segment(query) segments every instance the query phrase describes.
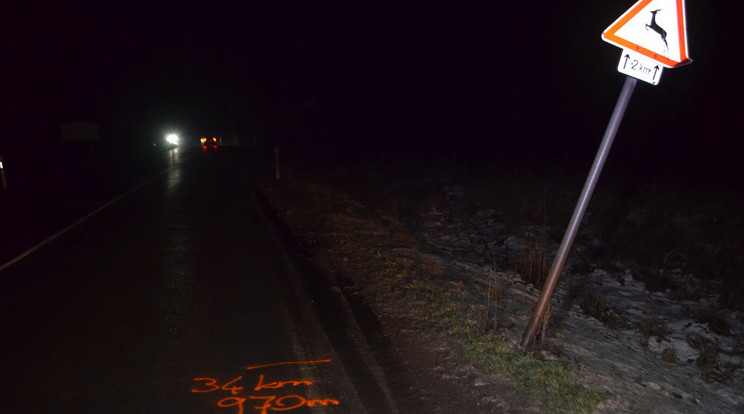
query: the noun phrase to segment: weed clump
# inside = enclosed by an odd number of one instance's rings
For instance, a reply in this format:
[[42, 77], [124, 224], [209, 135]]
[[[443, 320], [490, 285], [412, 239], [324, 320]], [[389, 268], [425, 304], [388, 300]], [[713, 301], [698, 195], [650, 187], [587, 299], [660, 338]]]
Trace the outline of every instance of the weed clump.
[[606, 305], [606, 299], [604, 294], [599, 290], [591, 286], [582, 289], [578, 299], [578, 304], [581, 310], [586, 314], [602, 322], [607, 326], [613, 329], [627, 329], [628, 325], [623, 318]]
[[678, 361], [678, 357], [677, 350], [672, 347], [668, 347], [670, 348], [665, 348], [662, 352], [662, 354], [661, 359], [666, 362], [670, 363], [674, 363]]
[[716, 344], [702, 337], [690, 337], [687, 342], [699, 352], [698, 357], [695, 361], [695, 365], [700, 369], [702, 377], [706, 382], [722, 382], [731, 378], [730, 368], [723, 363], [719, 355], [720, 350]]
[[547, 277], [549, 270], [549, 264], [547, 254], [547, 236], [543, 233], [534, 238], [534, 239], [527, 248], [520, 249], [519, 260], [515, 269], [521, 276], [524, 281], [531, 284], [538, 289], [542, 289]]
[[661, 341], [668, 338], [670, 331], [665, 321], [658, 318], [655, 314], [651, 314], [649, 318], [641, 324], [640, 331], [642, 335], [641, 344], [644, 349], [648, 349], [650, 336], [657, 336], [657, 340]]

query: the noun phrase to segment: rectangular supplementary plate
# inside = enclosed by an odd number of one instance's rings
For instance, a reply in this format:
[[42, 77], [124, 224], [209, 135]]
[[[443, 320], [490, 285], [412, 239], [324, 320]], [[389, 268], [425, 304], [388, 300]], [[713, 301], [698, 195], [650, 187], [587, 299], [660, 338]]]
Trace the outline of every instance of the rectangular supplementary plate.
[[627, 75], [649, 83], [653, 85], [658, 85], [663, 70], [663, 66], [657, 62], [641, 54], [628, 49], [624, 49], [621, 54], [620, 60], [618, 66], [618, 71]]

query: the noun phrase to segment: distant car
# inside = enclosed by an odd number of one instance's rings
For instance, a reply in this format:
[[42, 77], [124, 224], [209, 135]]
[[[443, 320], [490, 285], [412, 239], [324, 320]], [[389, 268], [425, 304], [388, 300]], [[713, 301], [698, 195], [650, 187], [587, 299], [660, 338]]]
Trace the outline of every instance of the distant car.
[[206, 137], [202, 137], [201, 139], [201, 143], [203, 150], [207, 151], [208, 150], [212, 150], [217, 149], [218, 145], [218, 139], [215, 137], [208, 138]]

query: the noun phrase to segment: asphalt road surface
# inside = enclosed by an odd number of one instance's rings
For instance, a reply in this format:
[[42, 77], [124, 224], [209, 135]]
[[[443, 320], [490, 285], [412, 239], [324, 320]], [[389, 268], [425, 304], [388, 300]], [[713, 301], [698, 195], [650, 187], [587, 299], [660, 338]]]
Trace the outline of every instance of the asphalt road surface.
[[237, 157], [219, 151], [172, 157], [172, 165], [157, 176], [112, 201], [0, 270], [0, 368], [4, 384], [0, 391], [0, 412], [19, 413], [268, 413], [280, 410], [295, 413], [351, 413], [396, 411], [384, 388], [352, 345], [341, 350], [331, 342], [346, 333], [340, 327], [336, 333], [315, 319], [299, 286], [297, 274], [266, 221], [249, 189]]

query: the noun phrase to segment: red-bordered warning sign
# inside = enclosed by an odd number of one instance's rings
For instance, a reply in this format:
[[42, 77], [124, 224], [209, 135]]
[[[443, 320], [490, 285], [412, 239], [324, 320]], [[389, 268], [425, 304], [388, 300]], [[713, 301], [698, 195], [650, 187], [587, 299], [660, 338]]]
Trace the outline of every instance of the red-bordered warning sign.
[[667, 68], [672, 68], [692, 62], [688, 55], [686, 32], [686, 22], [684, 0], [640, 0], [619, 18], [602, 33], [603, 40], [622, 48], [632, 50], [660, 63]]

